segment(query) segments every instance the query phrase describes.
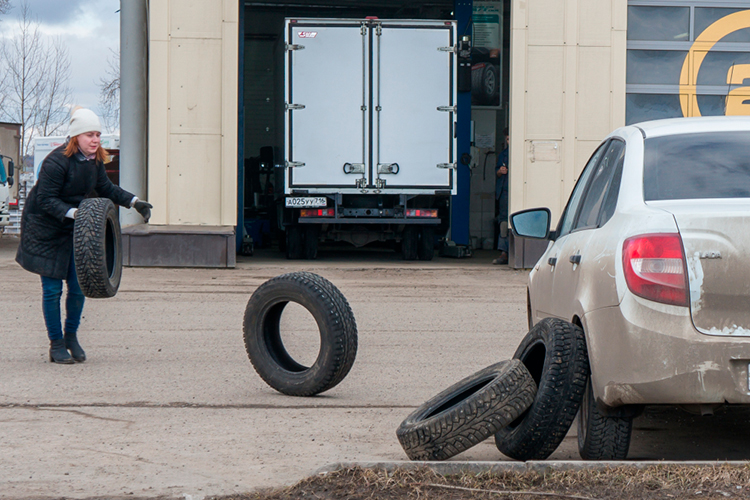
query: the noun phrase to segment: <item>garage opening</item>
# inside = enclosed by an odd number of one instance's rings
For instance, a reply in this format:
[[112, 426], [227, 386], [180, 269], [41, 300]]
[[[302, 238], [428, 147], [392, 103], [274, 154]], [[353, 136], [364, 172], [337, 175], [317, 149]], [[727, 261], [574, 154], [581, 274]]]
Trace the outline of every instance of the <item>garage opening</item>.
[[[453, 20], [455, 16], [454, 0], [436, 0], [428, 2], [394, 1], [327, 1], [273, 2], [245, 2], [241, 20], [242, 40], [240, 54], [240, 157], [238, 177], [238, 252], [248, 254], [259, 248], [271, 248], [286, 251], [287, 238], [284, 231], [284, 207], [278, 198], [284, 180], [285, 142], [285, 18], [360, 19], [371, 17], [386, 20]], [[469, 230], [473, 248], [494, 248], [497, 241], [497, 225], [495, 221], [495, 169], [498, 155], [503, 146], [502, 132], [508, 122], [508, 80], [510, 0], [488, 2], [474, 2], [472, 20], [466, 24], [473, 41], [471, 68], [472, 97], [471, 130], [471, 161], [466, 165], [458, 165], [470, 172], [464, 187], [471, 193], [464, 217], [444, 216], [446, 225], [453, 224]]]

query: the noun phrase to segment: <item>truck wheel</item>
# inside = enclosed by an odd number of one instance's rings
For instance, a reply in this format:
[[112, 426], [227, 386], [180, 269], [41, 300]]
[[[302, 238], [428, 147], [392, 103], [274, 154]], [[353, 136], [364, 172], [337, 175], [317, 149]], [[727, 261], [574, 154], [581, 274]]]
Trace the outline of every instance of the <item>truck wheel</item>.
[[561, 319], [545, 318], [534, 326], [523, 339], [513, 357], [522, 361], [533, 377], [538, 387], [534, 402], [526, 413], [496, 434], [495, 439], [497, 449], [508, 457], [518, 460], [544, 460], [554, 452], [565, 437], [580, 407], [589, 375], [589, 366], [583, 329]]
[[303, 259], [312, 260], [316, 259], [317, 255], [320, 231], [320, 226], [312, 224], [304, 225], [303, 236]]
[[490, 366], [460, 381], [426, 402], [404, 420], [397, 430], [397, 436], [409, 459], [430, 461], [447, 459], [479, 443], [510, 423], [525, 411], [533, 401], [536, 385], [524, 365], [519, 360], [508, 360]]
[[431, 261], [434, 256], [434, 228], [431, 226], [424, 226], [419, 231], [418, 256], [419, 260], [426, 261]]
[[[279, 276], [265, 282], [253, 293], [247, 304], [243, 323], [244, 341], [247, 354], [256, 371], [265, 382], [281, 393], [294, 396], [311, 396], [330, 389], [342, 381], [351, 369], [355, 359], [358, 341], [356, 324], [351, 308], [342, 293], [331, 283], [321, 276], [307, 272], [294, 272]], [[316, 320], [320, 335], [320, 348], [315, 362], [309, 367], [302, 365], [291, 357], [284, 345], [280, 330], [280, 321], [284, 309], [289, 302], [294, 302], [306, 308]]]
[[413, 226], [407, 226], [402, 233], [402, 255], [404, 260], [416, 260], [418, 256], [418, 236], [417, 228]]
[[594, 398], [593, 390], [589, 379], [578, 416], [578, 447], [581, 458], [585, 460], [624, 460], [627, 456], [631, 440], [633, 417], [613, 417], [603, 414], [598, 407]]
[[302, 228], [296, 224], [286, 226], [286, 253], [287, 259], [297, 260], [302, 258], [303, 250], [303, 241]]
[[112, 201], [105, 198], [92, 198], [83, 200], [80, 204], [76, 213], [74, 228], [74, 254], [76, 273], [81, 289], [86, 297], [95, 298], [106, 298], [113, 297], [117, 292], [121, 280], [122, 266], [122, 247], [121, 232], [117, 210]]

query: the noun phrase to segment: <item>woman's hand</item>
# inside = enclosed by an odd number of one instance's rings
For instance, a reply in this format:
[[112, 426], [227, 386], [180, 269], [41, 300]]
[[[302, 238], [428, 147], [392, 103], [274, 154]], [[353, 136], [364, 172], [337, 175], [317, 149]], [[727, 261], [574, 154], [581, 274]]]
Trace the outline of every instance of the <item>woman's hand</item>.
[[138, 211], [143, 218], [145, 223], [148, 223], [151, 213], [150, 209], [154, 207], [149, 203], [144, 201], [138, 200], [133, 206], [134, 209]]

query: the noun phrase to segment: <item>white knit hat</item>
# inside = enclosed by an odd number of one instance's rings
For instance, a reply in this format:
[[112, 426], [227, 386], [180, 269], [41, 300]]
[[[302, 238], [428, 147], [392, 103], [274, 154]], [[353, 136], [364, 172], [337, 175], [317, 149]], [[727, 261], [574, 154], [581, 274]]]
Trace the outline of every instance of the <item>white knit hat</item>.
[[101, 125], [98, 116], [92, 111], [88, 109], [79, 107], [74, 110], [71, 117], [70, 124], [69, 136], [73, 137], [86, 132], [101, 132]]

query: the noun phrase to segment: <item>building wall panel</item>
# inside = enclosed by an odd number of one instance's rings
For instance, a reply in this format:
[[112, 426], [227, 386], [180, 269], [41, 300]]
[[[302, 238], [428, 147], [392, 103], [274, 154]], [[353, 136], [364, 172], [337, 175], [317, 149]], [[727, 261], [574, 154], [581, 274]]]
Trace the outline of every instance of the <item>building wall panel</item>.
[[149, 111], [148, 198], [156, 206], [151, 222], [160, 225], [215, 225], [232, 226], [236, 225], [237, 187], [237, 139], [238, 117], [237, 109], [239, 10], [239, 0], [152, 0], [150, 4], [149, 29]]
[[220, 39], [222, 35], [222, 20], [224, 9], [223, 0], [170, 0], [171, 15], [170, 24], [170, 34], [172, 38], [209, 38]]
[[[547, 206], [552, 210], [553, 222], [557, 220], [586, 161], [597, 144], [613, 130], [625, 123], [625, 81], [627, 0], [513, 0], [511, 13], [510, 150], [510, 212], [537, 206]], [[558, 162], [532, 154], [532, 145], [559, 142]]]
[[171, 203], [170, 224], [187, 225], [199, 224], [212, 225], [221, 225], [220, 206], [217, 201], [221, 199], [221, 176], [216, 168], [212, 168], [221, 154], [221, 136], [204, 134], [196, 135], [172, 134], [169, 141], [170, 163], [168, 170], [168, 195], [170, 200], [179, 200], [179, 203]]
[[222, 81], [221, 77], [222, 59], [222, 47], [221, 40], [201, 39], [173, 39], [170, 43], [170, 75], [170, 109], [171, 113], [170, 132], [174, 134], [220, 134], [222, 113]]
[[528, 50], [528, 62], [526, 88], [527, 130], [527, 138], [532, 139], [541, 138], [561, 138], [563, 134], [563, 126], [564, 50], [562, 46], [530, 46]]

